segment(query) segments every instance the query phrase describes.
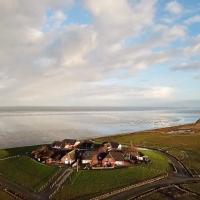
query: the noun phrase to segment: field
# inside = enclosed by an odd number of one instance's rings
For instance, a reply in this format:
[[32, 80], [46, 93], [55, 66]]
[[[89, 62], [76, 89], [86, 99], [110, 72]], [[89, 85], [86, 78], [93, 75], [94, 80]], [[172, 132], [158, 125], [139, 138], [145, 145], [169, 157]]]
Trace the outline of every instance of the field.
[[13, 198], [6, 193], [0, 190], [0, 199], [3, 200], [13, 200]]
[[113, 136], [109, 137], [99, 138], [98, 141], [110, 140], [119, 142], [123, 144], [130, 144], [131, 140], [134, 145], [139, 146], [152, 147], [161, 148], [166, 150], [178, 158], [190, 169], [193, 174], [200, 174], [200, 150], [199, 152], [200, 144], [200, 126], [191, 125], [182, 126], [169, 128], [158, 129], [158, 130], [147, 131], [136, 133], [126, 134]]
[[152, 162], [152, 163], [135, 166], [128, 168], [109, 170], [94, 170], [86, 171], [82, 170], [75, 174], [70, 183], [65, 183], [65, 184], [62, 190], [58, 192], [58, 193], [55, 197], [56, 200], [63, 199], [61, 200], [68, 199], [87, 199], [92, 196], [109, 191], [113, 189], [128, 185], [147, 179], [152, 178], [165, 173], [170, 170], [169, 164], [168, 163], [168, 159], [159, 153], [152, 151], [143, 151], [144, 154], [149, 156]]
[[[58, 167], [56, 166], [49, 166], [41, 164], [37, 162], [29, 157], [28, 156], [33, 149], [37, 148], [37, 146], [32, 146], [28, 147], [12, 148], [10, 149], [0, 150], [0, 174], [4, 177], [13, 182], [21, 185], [31, 190], [36, 190], [38, 189], [47, 182], [52, 175], [57, 171]], [[16, 155], [20, 155], [16, 157], [14, 157]], [[4, 159], [7, 158], [10, 157], [9, 159]]]
[[11, 157], [9, 156], [24, 155], [29, 155], [32, 151], [42, 145], [36, 145], [34, 146], [20, 147], [5, 149], [0, 149], [0, 159], [2, 158]]

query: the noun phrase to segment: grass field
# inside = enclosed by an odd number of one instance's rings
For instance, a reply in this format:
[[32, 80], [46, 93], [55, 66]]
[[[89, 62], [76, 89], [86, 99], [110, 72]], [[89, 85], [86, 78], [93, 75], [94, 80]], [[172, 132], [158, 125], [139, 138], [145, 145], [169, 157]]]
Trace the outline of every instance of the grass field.
[[11, 196], [7, 194], [7, 193], [0, 190], [0, 199], [3, 200], [14, 200]]
[[16, 148], [2, 149], [0, 149], [0, 159], [3, 158], [12, 156], [21, 155], [29, 155], [33, 150], [38, 148], [40, 145], [35, 146], [37, 145], [33, 146], [19, 147]]
[[[181, 134], [174, 134], [168, 133], [171, 131], [170, 128], [165, 128], [167, 129], [162, 128], [164, 129], [150, 131], [146, 131], [138, 133], [126, 134], [107, 137], [97, 139], [99, 140], [97, 141], [102, 141], [109, 140], [116, 141], [120, 143], [126, 144], [130, 145], [130, 140], [134, 144], [139, 146], [154, 147], [161, 148], [167, 150], [172, 154], [179, 158], [191, 171], [195, 173], [200, 174], [200, 150], [199, 152], [200, 144], [200, 127], [199, 129], [195, 129], [195, 133], [190, 133], [186, 132]], [[188, 126], [193, 130], [192, 126]]]
[[34, 190], [38, 189], [39, 188], [48, 181], [49, 178], [56, 172], [58, 168], [55, 166], [51, 166], [43, 165], [35, 161], [28, 157], [22, 156], [18, 157], [4, 160], [0, 160], [0, 173], [5, 177], [9, 179], [9, 180], [19, 184], [29, 189]]
[[103, 192], [109, 191], [115, 188], [119, 188], [123, 186], [129, 185], [143, 180], [155, 177], [162, 174], [166, 173], [169, 169], [168, 159], [159, 153], [152, 151], [143, 151], [144, 154], [149, 156], [152, 162], [152, 163], [135, 166], [128, 168], [109, 170], [98, 170], [80, 171], [75, 175], [70, 183], [66, 183], [61, 191], [59, 191], [55, 198], [56, 200], [75, 199], [87, 199], [92, 196], [96, 194], [105, 193]]

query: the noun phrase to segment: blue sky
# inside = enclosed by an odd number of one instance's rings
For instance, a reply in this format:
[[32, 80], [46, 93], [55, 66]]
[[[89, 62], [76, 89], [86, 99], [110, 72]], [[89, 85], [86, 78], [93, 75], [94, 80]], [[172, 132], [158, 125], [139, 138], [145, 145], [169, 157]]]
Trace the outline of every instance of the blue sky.
[[0, 102], [2, 106], [16, 105], [79, 106], [167, 106], [171, 105], [200, 106], [200, 4], [199, 0], [97, 0], [60, 0], [56, 1], [50, 0], [42, 1], [9, 0], [0, 2], [0, 91]]

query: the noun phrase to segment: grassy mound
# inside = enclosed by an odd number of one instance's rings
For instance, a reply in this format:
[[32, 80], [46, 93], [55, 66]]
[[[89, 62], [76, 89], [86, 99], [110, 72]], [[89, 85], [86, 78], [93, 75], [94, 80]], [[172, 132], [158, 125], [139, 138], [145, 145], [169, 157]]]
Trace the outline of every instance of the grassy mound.
[[[164, 129], [164, 128], [161, 130], [156, 130], [144, 132], [129, 134], [118, 135], [109, 137], [110, 140], [118, 142], [125, 144], [130, 144], [130, 140], [131, 141], [136, 145], [140, 146], [153, 147], [161, 148], [167, 150], [172, 154], [178, 158], [190, 169], [192, 173], [196, 174], [200, 174], [200, 153], [199, 149], [200, 145], [200, 129], [194, 129], [196, 130], [192, 133], [188, 133], [187, 131], [180, 134], [181, 133], [168, 133], [170, 132], [169, 128]], [[100, 138], [99, 141], [103, 141], [106, 139], [104, 138]], [[193, 129], [189, 127], [188, 129], [194, 130]]]
[[152, 162], [153, 163], [139, 165], [128, 168], [109, 170], [98, 170], [80, 171], [75, 175], [70, 183], [66, 183], [61, 191], [59, 191], [55, 198], [56, 199], [87, 199], [93, 195], [103, 193], [110, 190], [128, 185], [133, 184], [140, 181], [155, 177], [159, 175], [163, 174], [169, 170], [168, 159], [159, 153], [152, 151], [144, 151], [143, 154], [148, 155]]
[[28, 157], [22, 156], [18, 157], [17, 157], [4, 160], [0, 160], [0, 172], [2, 175], [10, 180], [27, 188], [34, 190], [39, 188], [48, 181], [51, 176], [56, 172], [58, 168], [55, 166], [51, 166], [43, 165], [35, 161]]

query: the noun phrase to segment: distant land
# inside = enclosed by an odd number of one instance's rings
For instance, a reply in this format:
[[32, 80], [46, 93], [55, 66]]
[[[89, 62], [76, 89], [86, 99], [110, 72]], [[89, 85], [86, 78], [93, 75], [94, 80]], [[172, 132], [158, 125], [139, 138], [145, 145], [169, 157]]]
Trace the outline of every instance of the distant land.
[[0, 112], [4, 112], [2, 111], [8, 112], [10, 111], [11, 112], [15, 111], [20, 112], [30, 112], [28, 111], [36, 112], [41, 111], [43, 112], [48, 111], [46, 112], [53, 111], [65, 112], [68, 111], [113, 111], [141, 111], [145, 110], [149, 111], [154, 110], [172, 110], [174, 109], [179, 110], [194, 111], [200, 113], [200, 107], [198, 106], [193, 106], [195, 107], [189, 106], [138, 106], [140, 107], [136, 106], [0, 106]]

